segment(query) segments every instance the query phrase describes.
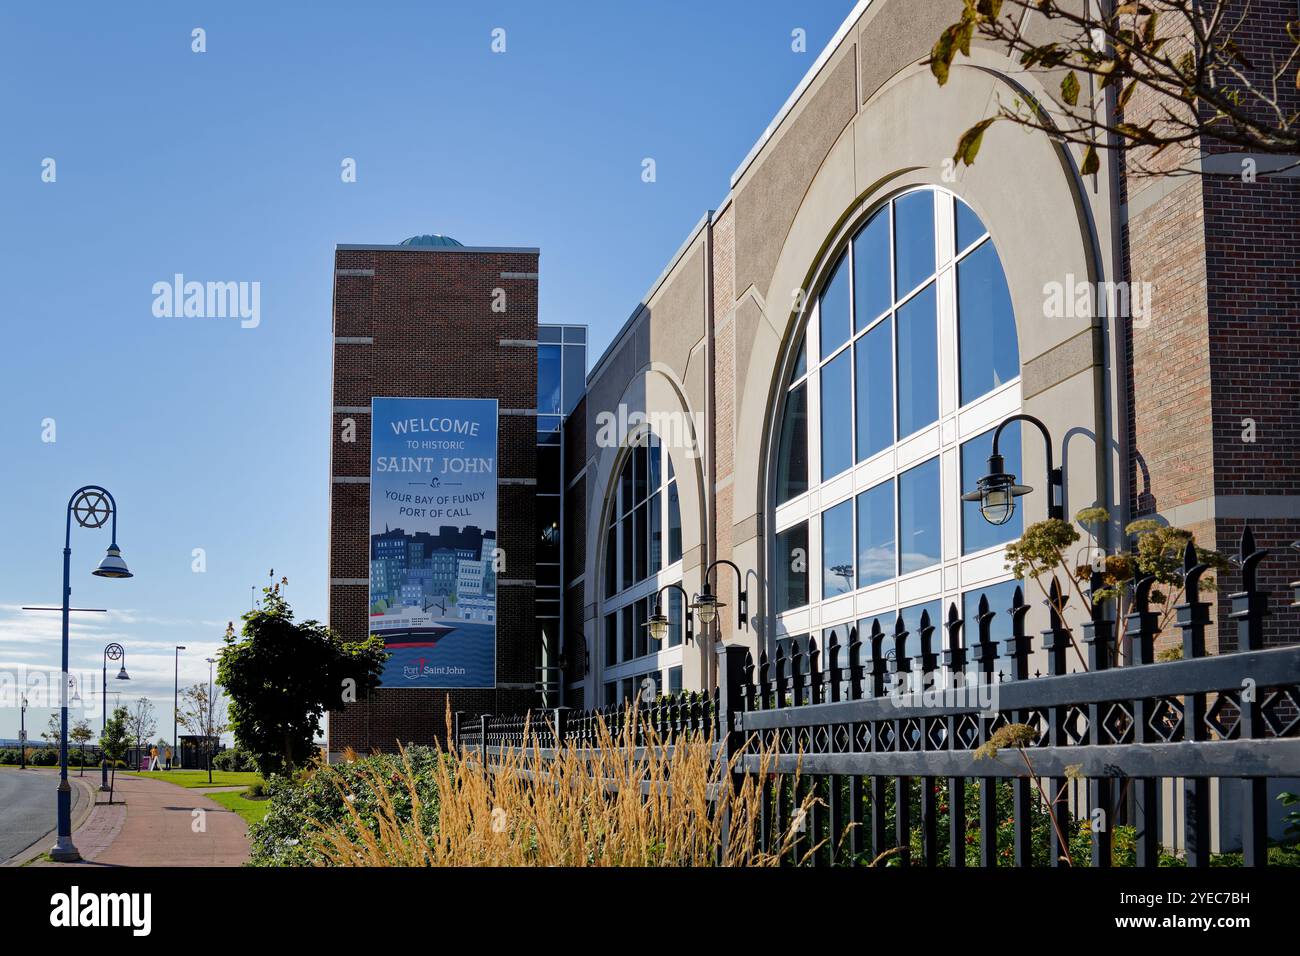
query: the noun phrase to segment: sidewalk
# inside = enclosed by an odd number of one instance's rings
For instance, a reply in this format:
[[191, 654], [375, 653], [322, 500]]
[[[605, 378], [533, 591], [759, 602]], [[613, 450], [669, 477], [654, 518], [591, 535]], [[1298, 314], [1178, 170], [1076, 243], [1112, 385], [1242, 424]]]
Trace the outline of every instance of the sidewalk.
[[80, 864], [55, 864], [44, 861], [32, 865], [165, 866], [238, 866], [247, 861], [249, 852], [246, 825], [239, 815], [203, 797], [203, 790], [182, 788], [171, 783], [118, 774], [113, 806], [107, 805], [107, 794], [98, 794], [98, 802], [84, 824], [73, 833], [73, 841], [84, 858]]

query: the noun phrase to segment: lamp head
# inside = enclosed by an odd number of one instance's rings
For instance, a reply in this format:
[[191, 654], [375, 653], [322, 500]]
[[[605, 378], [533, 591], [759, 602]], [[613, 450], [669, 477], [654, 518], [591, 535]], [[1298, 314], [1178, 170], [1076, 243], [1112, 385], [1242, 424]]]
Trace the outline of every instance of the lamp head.
[[691, 607], [697, 614], [702, 624], [707, 625], [717, 619], [718, 609], [724, 606], [713, 593], [707, 578], [703, 583], [701, 592], [697, 593]]
[[644, 626], [647, 628], [650, 637], [657, 642], [662, 643], [666, 638], [669, 626], [669, 619], [657, 608], [655, 613], [650, 616]]
[[106, 554], [92, 574], [96, 576], [111, 578], [129, 578], [133, 576], [122, 558], [120, 550], [115, 542], [107, 550]]
[[129, 677], [127, 673], [123, 664], [120, 669], [118, 674], [116, 675], [116, 679], [121, 680], [129, 680]]
[[962, 495], [963, 501], [976, 501], [980, 503], [980, 511], [986, 521], [994, 525], [1004, 525], [1013, 516], [1015, 509], [1015, 498], [1022, 496], [1033, 490], [1030, 486], [1017, 484], [1015, 475], [1005, 473], [1003, 455], [991, 455], [989, 459], [989, 474], [979, 479], [976, 490]]

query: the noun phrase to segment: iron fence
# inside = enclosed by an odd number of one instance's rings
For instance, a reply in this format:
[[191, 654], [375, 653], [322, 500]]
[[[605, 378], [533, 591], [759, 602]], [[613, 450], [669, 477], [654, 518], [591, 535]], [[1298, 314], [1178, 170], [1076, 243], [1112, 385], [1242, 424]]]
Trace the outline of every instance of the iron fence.
[[[1057, 611], [1065, 602], [1054, 581], [1048, 628], [1039, 635], [1048, 673], [1029, 673], [1033, 637], [1024, 630], [1028, 606], [1019, 587], [1008, 610], [1010, 638], [992, 639], [995, 614], [984, 598], [970, 623], [952, 605], [941, 627], [922, 614], [913, 647], [903, 620], [831, 633], [823, 646], [811, 637], [756, 659], [740, 646], [719, 647], [719, 687], [710, 694], [661, 698], [632, 713], [618, 707], [571, 713], [563, 708], [505, 717], [488, 715], [455, 730], [457, 745], [488, 763], [527, 742], [548, 759], [570, 745], [582, 752], [598, 745], [601, 721], [613, 739], [669, 747], [685, 733], [705, 733], [739, 776], [765, 771], [758, 839], [773, 848], [794, 822], [802, 833], [791, 859], [820, 864], [860, 863], [889, 856], [902, 865], [981, 865], [1079, 865], [1082, 845], [1092, 866], [1111, 866], [1118, 833], [1139, 866], [1156, 866], [1168, 844], [1180, 844], [1188, 866], [1207, 866], [1214, 841], [1222, 851], [1240, 846], [1245, 866], [1266, 864], [1271, 790], [1300, 773], [1300, 646], [1265, 647], [1270, 595], [1257, 587], [1257, 569], [1266, 556], [1246, 528], [1239, 547], [1240, 589], [1230, 596], [1237, 648], [1229, 653], [1206, 655], [1211, 603], [1202, 597], [1205, 571], [1189, 544], [1183, 559], [1184, 601], [1175, 608], [1174, 626], [1182, 633], [1181, 659], [1157, 661], [1154, 651], [1160, 616], [1153, 606], [1151, 577], [1137, 582], [1121, 631], [1098, 600], [1081, 630], [1086, 670], [1069, 671], [1074, 638]], [[1095, 572], [1089, 586], [1097, 592], [1106, 582]], [[798, 809], [815, 797], [810, 815]]]

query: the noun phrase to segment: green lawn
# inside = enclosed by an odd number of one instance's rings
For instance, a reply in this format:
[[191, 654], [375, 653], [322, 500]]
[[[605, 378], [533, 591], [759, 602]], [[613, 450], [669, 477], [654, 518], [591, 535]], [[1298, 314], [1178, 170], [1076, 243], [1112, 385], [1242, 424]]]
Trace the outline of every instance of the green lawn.
[[212, 779], [210, 784], [207, 770], [171, 770], [169, 771], [130, 771], [128, 775], [149, 779], [158, 779], [187, 788], [205, 788], [211, 786], [246, 786], [261, 781], [260, 775], [255, 772], [244, 772], [212, 771]]
[[259, 821], [265, 816], [271, 806], [268, 798], [249, 799], [245, 796], [246, 792], [226, 791], [206, 794], [208, 798], [236, 812], [249, 824]]

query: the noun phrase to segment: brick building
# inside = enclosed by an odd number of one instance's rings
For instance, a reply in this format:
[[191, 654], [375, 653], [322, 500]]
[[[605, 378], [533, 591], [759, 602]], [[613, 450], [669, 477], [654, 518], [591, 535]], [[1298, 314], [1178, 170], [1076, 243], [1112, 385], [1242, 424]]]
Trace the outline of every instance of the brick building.
[[[1047, 512], [1044, 439], [1034, 427], [1012, 426], [1002, 436], [1007, 468], [1033, 487], [1006, 525], [990, 526], [962, 496], [984, 472], [996, 426], [1018, 412], [1042, 420], [1064, 475], [1064, 513], [1102, 505], [1112, 516], [1095, 543], [1115, 549], [1129, 521], [1145, 516], [1193, 530], [1199, 543], [1232, 554], [1245, 521], [1274, 553], [1265, 585], [1280, 596], [1300, 572], [1300, 463], [1300, 177], [1143, 179], [1113, 160], [1084, 177], [1078, 151], [1004, 123], [989, 128], [975, 166], [951, 167], [954, 142], [1002, 96], [1049, 96], [1037, 78], [978, 40], [940, 88], [922, 62], [954, 11], [948, 0], [861, 0], [735, 172], [718, 206], [705, 212], [587, 375], [585, 397], [562, 410], [560, 507], [537, 524], [528, 486], [511, 489], [519, 548], [526, 528], [560, 527], [561, 600], [536, 607], [543, 569], [514, 566], [501, 593], [501, 663], [496, 694], [453, 695], [453, 708], [504, 711], [530, 701], [536, 666], [564, 669], [546, 702], [585, 707], [615, 703], [633, 694], [710, 686], [713, 637], [769, 650], [790, 637], [824, 636], [878, 616], [970, 611], [981, 596], [1005, 610], [1015, 583], [1005, 567], [1004, 546]], [[347, 634], [364, 629], [364, 491], [365, 443], [339, 444], [339, 423], [376, 393], [500, 395], [503, 408], [529, 409], [537, 386], [536, 279], [535, 250], [427, 251], [341, 246], [337, 256], [331, 621]], [[430, 735], [441, 721], [442, 696], [411, 701], [386, 693], [379, 704], [335, 716], [330, 738], [386, 746], [393, 735]], [[738, 574], [722, 565], [709, 578], [725, 606], [712, 633], [685, 639], [682, 594], [701, 591], [704, 570], [719, 559], [737, 564], [748, 595], [749, 627], [737, 627]], [[503, 474], [536, 475], [531, 421], [503, 419]], [[1254, 7], [1260, 45], [1280, 35], [1294, 5], [1275, 1]], [[502, 320], [487, 313], [489, 290], [499, 283], [533, 305]], [[659, 644], [643, 628], [661, 590], [670, 634]], [[1233, 573], [1226, 573], [1214, 619], [1223, 646]], [[443, 346], [426, 341], [434, 314], [458, 330]], [[459, 296], [444, 316], [431, 291], [441, 282]], [[1035, 592], [1028, 632], [1047, 626]], [[554, 620], [542, 641], [528, 625]]]

